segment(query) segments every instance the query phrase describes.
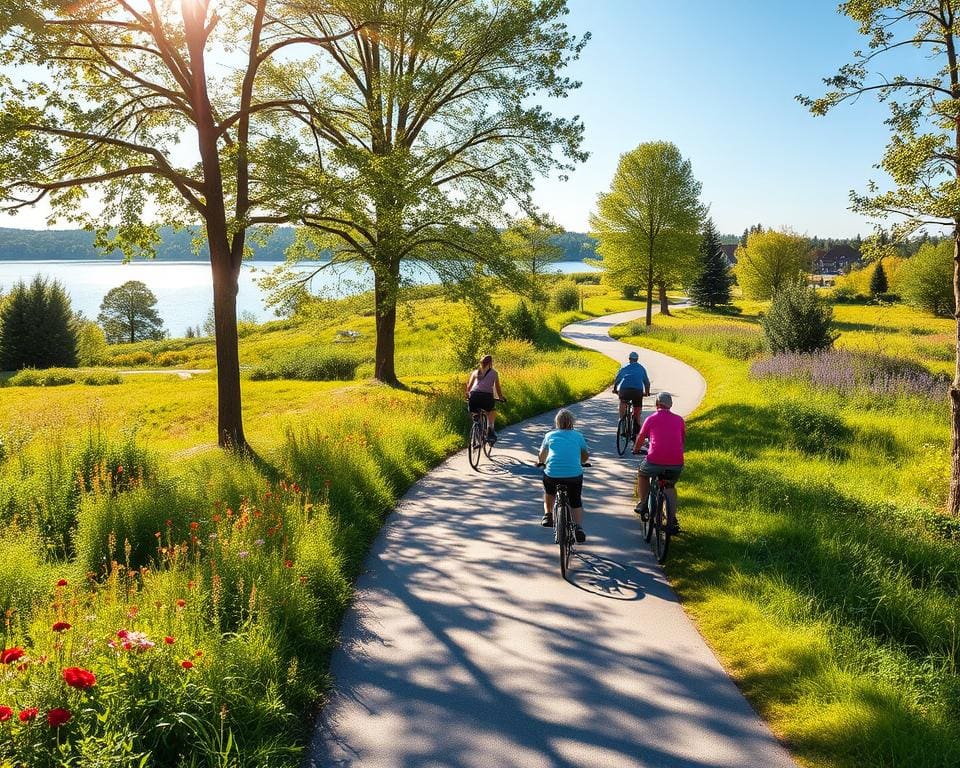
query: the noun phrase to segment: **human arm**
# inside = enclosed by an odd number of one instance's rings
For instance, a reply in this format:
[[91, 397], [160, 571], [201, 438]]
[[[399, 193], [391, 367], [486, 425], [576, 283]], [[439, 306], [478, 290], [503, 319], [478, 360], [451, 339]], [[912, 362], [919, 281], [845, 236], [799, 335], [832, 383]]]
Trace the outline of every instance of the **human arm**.
[[645, 440], [650, 437], [651, 426], [650, 421], [653, 416], [648, 416], [644, 421], [638, 434], [632, 451], [633, 454], [640, 454], [640, 448]]
[[498, 372], [494, 372], [496, 377], [494, 381], [494, 386], [496, 398], [500, 400], [505, 400], [503, 395]]
[[650, 396], [650, 387], [651, 385], [650, 380], [645, 368], [644, 367], [643, 378], [644, 382], [645, 396]]
[[538, 461], [541, 465], [545, 463], [549, 453], [547, 441], [545, 436], [541, 445], [538, 456]]
[[468, 380], [465, 393], [468, 398], [470, 391], [476, 380], [476, 372], [475, 370], [470, 373]]
[[613, 385], [613, 390], [612, 388], [613, 393], [617, 393], [619, 385], [623, 377], [624, 373], [623, 368], [621, 368], [616, 375]]

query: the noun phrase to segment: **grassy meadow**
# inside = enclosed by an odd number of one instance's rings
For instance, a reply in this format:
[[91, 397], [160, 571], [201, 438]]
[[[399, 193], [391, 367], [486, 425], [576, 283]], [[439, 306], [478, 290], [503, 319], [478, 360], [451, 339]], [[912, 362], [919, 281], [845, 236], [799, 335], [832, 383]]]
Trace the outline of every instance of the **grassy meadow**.
[[[0, 766], [297, 766], [326, 677], [328, 657], [359, 566], [385, 515], [410, 484], [462, 445], [467, 422], [462, 395], [466, 372], [455, 351], [469, 324], [465, 308], [434, 289], [421, 289], [405, 304], [398, 323], [397, 368], [405, 388], [393, 390], [372, 381], [373, 320], [370, 296], [320, 303], [299, 318], [245, 328], [241, 341], [245, 430], [255, 455], [244, 460], [215, 449], [215, 380], [212, 373], [187, 379], [151, 373], [112, 379], [107, 368], [87, 384], [37, 380], [0, 387], [0, 608], [4, 617], [0, 675]], [[552, 317], [535, 342], [504, 338], [494, 349], [508, 402], [499, 412], [509, 422], [589, 396], [608, 384], [617, 364], [598, 354], [572, 348], [555, 333], [563, 318]], [[155, 367], [175, 354], [178, 368], [212, 364], [212, 339], [191, 339], [122, 346], [110, 352], [118, 367]], [[639, 305], [611, 297], [599, 286], [585, 286], [585, 311], [596, 314]], [[495, 299], [507, 311], [518, 299], [501, 295]], [[346, 329], [360, 334], [354, 342], [337, 342]], [[321, 381], [288, 379], [290, 375], [337, 377]]]
[[616, 329], [615, 336], [683, 359], [703, 373], [708, 384], [705, 401], [688, 422], [687, 468], [680, 489], [680, 515], [686, 533], [672, 550], [666, 571], [701, 630], [753, 704], [805, 765], [851, 768], [899, 766], [943, 768], [960, 764], [960, 524], [939, 514], [948, 484], [949, 420], [945, 377], [952, 364], [952, 321], [932, 318], [903, 306], [835, 305], [836, 349], [815, 359], [787, 356], [771, 359], [764, 353], [758, 314], [766, 307], [744, 301], [728, 314], [691, 309], [655, 321], [652, 331], [634, 323]]

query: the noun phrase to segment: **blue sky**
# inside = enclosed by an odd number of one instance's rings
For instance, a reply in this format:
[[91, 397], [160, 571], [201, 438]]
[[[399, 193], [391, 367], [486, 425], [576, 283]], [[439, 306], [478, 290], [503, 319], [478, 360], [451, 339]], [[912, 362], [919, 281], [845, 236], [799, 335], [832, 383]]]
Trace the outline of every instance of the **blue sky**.
[[[789, 227], [802, 234], [839, 237], [870, 233], [873, 224], [848, 210], [850, 189], [864, 190], [869, 178], [884, 182], [885, 176], [875, 168], [889, 137], [883, 122], [887, 110], [870, 98], [840, 107], [824, 118], [815, 118], [795, 100], [795, 94], [820, 95], [824, 78], [850, 59], [853, 50], [867, 46], [853, 22], [839, 14], [833, 0], [571, 0], [567, 26], [578, 35], [589, 30], [593, 38], [568, 73], [584, 84], [567, 99], [548, 104], [550, 110], [565, 115], [579, 114], [586, 122], [586, 143], [591, 158], [565, 182], [544, 179], [537, 184], [536, 201], [565, 228], [584, 232], [598, 194], [608, 189], [620, 155], [647, 140], [669, 140], [676, 144], [703, 185], [702, 197], [721, 232], [738, 234], [757, 221], [767, 227]], [[0, 216], [0, 226], [44, 228], [46, 211], [39, 207], [12, 217]]]
[[886, 177], [873, 166], [880, 161], [887, 140], [886, 109], [868, 97], [816, 119], [793, 98], [798, 94], [821, 95], [823, 77], [833, 75], [855, 50], [868, 47], [852, 21], [838, 14], [835, 0], [569, 0], [568, 25], [573, 32], [591, 31], [593, 38], [569, 73], [584, 84], [571, 98], [550, 104], [554, 112], [580, 115], [586, 123], [586, 145], [591, 158], [564, 183], [546, 180], [537, 185], [536, 201], [566, 228], [583, 232], [598, 193], [608, 189], [620, 155], [644, 141], [669, 140], [676, 144], [703, 185], [702, 195], [720, 232], [739, 233], [752, 222], [774, 227], [787, 226], [802, 234], [839, 237], [872, 232], [872, 223], [848, 210], [850, 189], [862, 191], [871, 177], [882, 183]]

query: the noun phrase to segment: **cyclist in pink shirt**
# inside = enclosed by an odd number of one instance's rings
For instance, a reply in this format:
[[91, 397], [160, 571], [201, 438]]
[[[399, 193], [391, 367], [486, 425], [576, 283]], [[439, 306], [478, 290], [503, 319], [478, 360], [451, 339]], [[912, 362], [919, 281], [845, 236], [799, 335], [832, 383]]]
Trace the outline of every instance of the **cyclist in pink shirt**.
[[633, 454], [638, 454], [645, 440], [649, 438], [649, 447], [638, 468], [638, 487], [639, 501], [634, 511], [645, 519], [646, 515], [651, 477], [662, 476], [670, 483], [664, 491], [668, 498], [668, 525], [672, 534], [680, 532], [676, 517], [677, 497], [674, 485], [681, 473], [684, 461], [685, 423], [682, 417], [672, 412], [672, 395], [668, 392], [659, 392], [655, 400], [656, 411], [645, 419], [633, 449]]

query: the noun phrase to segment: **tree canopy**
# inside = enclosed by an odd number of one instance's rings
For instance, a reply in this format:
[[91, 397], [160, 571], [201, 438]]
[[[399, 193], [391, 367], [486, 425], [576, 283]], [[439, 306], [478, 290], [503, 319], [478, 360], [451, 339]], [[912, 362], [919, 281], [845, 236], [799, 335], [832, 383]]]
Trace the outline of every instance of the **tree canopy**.
[[926, 244], [921, 247], [917, 254], [905, 261], [900, 271], [899, 280], [899, 290], [905, 301], [918, 308], [936, 315], [952, 315], [955, 310], [954, 294], [952, 288], [952, 275], [954, 267], [953, 244], [947, 240], [937, 245]]
[[73, 367], [77, 365], [77, 341], [69, 299], [62, 285], [56, 280], [51, 281], [38, 275], [28, 285], [21, 280], [5, 298], [0, 309], [0, 370], [17, 370], [24, 368]]
[[746, 246], [741, 246], [736, 250], [737, 261], [735, 269], [736, 278], [745, 296], [755, 299], [769, 299], [781, 288], [794, 282], [810, 269], [810, 250], [806, 238], [788, 231], [770, 230], [749, 232]]
[[[508, 210], [533, 211], [530, 196], [534, 177], [558, 170], [564, 173], [586, 157], [580, 148], [584, 128], [578, 118], [556, 118], [535, 103], [538, 96], [562, 97], [579, 85], [561, 74], [587, 40], [572, 37], [563, 22], [567, 1], [500, 0], [341, 0], [333, 5], [337, 13], [317, 11], [311, 18], [319, 33], [330, 37], [315, 70], [287, 79], [279, 97], [309, 102], [308, 124], [316, 147], [312, 164], [291, 166], [291, 173], [274, 178], [287, 200], [287, 211], [315, 232], [318, 246], [333, 248], [335, 260], [361, 260], [371, 268], [374, 280], [376, 332], [375, 377], [395, 383], [394, 343], [401, 264], [411, 258], [428, 262], [444, 282], [456, 282], [472, 274], [477, 266], [508, 274], [516, 265], [501, 254], [499, 231], [509, 223]], [[350, 36], [333, 39], [343, 19], [359, 30]]]
[[702, 229], [700, 245], [698, 251], [698, 273], [689, 288], [689, 296], [699, 306], [711, 308], [730, 303], [730, 289], [733, 281], [725, 255], [722, 251], [718, 233], [711, 218], [707, 218]]
[[98, 321], [103, 329], [108, 343], [133, 342], [150, 339], [161, 339], [165, 336], [163, 322], [155, 308], [157, 301], [156, 297], [142, 281], [128, 281], [107, 292], [100, 306]]
[[661, 286], [661, 297], [665, 300], [665, 287], [688, 281], [696, 270], [696, 251], [704, 208], [699, 200], [701, 185], [693, 176], [691, 163], [683, 158], [674, 143], [660, 141], [644, 143], [621, 157], [609, 191], [599, 196], [596, 211], [590, 217], [592, 232], [599, 242], [597, 251], [602, 256], [606, 282], [621, 288], [646, 285], [647, 295], [646, 324], [652, 324], [653, 285]]

